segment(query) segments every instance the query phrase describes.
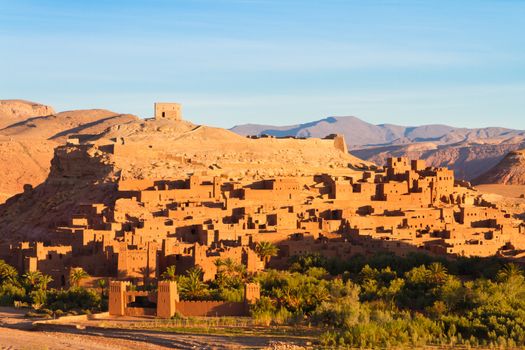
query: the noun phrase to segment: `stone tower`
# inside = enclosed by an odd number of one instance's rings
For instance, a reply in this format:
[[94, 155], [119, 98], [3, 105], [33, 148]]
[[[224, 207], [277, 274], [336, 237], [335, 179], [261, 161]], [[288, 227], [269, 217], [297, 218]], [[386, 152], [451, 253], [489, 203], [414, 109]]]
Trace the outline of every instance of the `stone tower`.
[[110, 281], [109, 288], [109, 298], [108, 302], [109, 312], [110, 315], [125, 316], [126, 300], [126, 289], [129, 282], [119, 281]]
[[182, 108], [181, 104], [177, 103], [161, 103], [157, 102], [154, 106], [155, 118], [159, 120], [165, 119], [176, 120], [182, 120]]
[[177, 289], [177, 283], [174, 281], [158, 281], [157, 307], [157, 317], [164, 318], [170, 318], [175, 315], [176, 308], [176, 304], [179, 300], [179, 295]]

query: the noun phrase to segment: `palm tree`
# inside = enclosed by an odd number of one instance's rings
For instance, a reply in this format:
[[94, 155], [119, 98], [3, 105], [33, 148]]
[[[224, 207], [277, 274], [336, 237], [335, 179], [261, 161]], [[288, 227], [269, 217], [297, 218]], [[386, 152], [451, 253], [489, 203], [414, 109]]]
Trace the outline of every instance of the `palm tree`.
[[227, 259], [216, 259], [215, 264], [219, 273], [224, 275], [228, 277], [235, 277], [244, 275], [246, 271], [246, 267], [242, 264], [237, 264], [234, 260], [230, 258], [225, 258]]
[[266, 264], [267, 264], [270, 258], [274, 256], [277, 256], [278, 252], [278, 249], [273, 243], [265, 241], [260, 241], [262, 242], [258, 242], [255, 248], [255, 251], [258, 255], [264, 262]]
[[175, 265], [171, 265], [166, 268], [166, 270], [162, 273], [161, 277], [163, 280], [174, 281], [176, 280], [176, 267]]
[[8, 264], [3, 260], [0, 260], [0, 282], [7, 281], [14, 282], [17, 280], [18, 274], [17, 270], [12, 266]]
[[81, 280], [85, 279], [90, 277], [90, 276], [83, 268], [79, 267], [75, 267], [70, 270], [70, 274], [69, 277], [71, 286], [78, 287], [80, 283]]
[[29, 271], [23, 275], [23, 277], [25, 281], [32, 291], [37, 285], [38, 285], [43, 275], [40, 271]]
[[508, 263], [503, 266], [503, 267], [497, 274], [497, 279], [501, 282], [506, 282], [514, 279], [518, 277], [523, 277], [523, 272], [519, 266], [517, 264], [513, 263]]
[[104, 296], [104, 291], [107, 285], [107, 283], [106, 279], [102, 279], [104, 278], [97, 280], [97, 285], [101, 290], [101, 295]]
[[217, 267], [217, 274], [215, 282], [221, 288], [231, 288], [235, 289], [239, 287], [246, 279], [246, 266], [241, 263], [236, 263], [232, 258], [225, 259], [218, 259], [214, 262]]
[[430, 264], [428, 268], [429, 273], [430, 281], [435, 284], [441, 284], [445, 282], [448, 276], [448, 272], [446, 268], [439, 262], [435, 262], [431, 264]]
[[199, 299], [207, 293], [207, 285], [201, 280], [203, 272], [200, 267], [193, 267], [187, 271], [185, 278], [181, 280], [180, 288], [187, 298], [191, 300]]
[[52, 282], [53, 280], [53, 279], [50, 275], [46, 275], [42, 274], [39, 281], [39, 286], [42, 290], [46, 290], [48, 286], [48, 284]]

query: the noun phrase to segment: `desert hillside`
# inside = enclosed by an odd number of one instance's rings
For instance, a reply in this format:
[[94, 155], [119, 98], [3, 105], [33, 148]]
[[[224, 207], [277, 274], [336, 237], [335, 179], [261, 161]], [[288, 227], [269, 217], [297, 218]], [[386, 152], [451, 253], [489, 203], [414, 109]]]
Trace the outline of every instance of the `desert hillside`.
[[342, 152], [334, 147], [334, 140], [274, 138], [249, 138], [240, 136], [228, 130], [206, 126], [198, 126], [186, 121], [160, 120], [135, 121], [124, 125], [115, 125], [89, 141], [97, 145], [112, 144], [116, 151], [114, 159], [115, 165], [123, 175], [135, 178], [162, 178], [180, 176], [188, 172], [203, 171], [210, 173], [217, 172], [237, 177], [250, 176], [265, 176], [290, 175], [298, 173], [316, 173], [327, 169], [347, 168], [349, 164], [357, 167], [368, 164], [350, 154]]
[[187, 121], [177, 120], [136, 119], [125, 123], [119, 123], [109, 127], [99, 134], [86, 135], [78, 144], [70, 143], [58, 146], [55, 150], [49, 175], [41, 185], [9, 199], [0, 209], [0, 236], [27, 239], [47, 239], [53, 232], [48, 229], [67, 224], [69, 219], [82, 203], [114, 203], [117, 193], [118, 184], [121, 180], [168, 179], [184, 178], [190, 175], [213, 176], [240, 181], [248, 179], [255, 181], [280, 176], [302, 176], [327, 173], [337, 173], [359, 172], [370, 165], [339, 148], [340, 139], [309, 139], [247, 138], [224, 129], [193, 124]]
[[35, 186], [43, 182], [48, 175], [54, 148], [65, 143], [68, 137], [72, 135], [85, 135], [98, 134], [110, 126], [136, 120], [135, 116], [118, 114], [107, 110], [81, 110], [56, 113], [52, 107], [20, 100], [0, 100], [0, 158], [0, 175], [2, 179], [0, 186], [0, 203], [17, 193], [22, 192], [24, 183]]
[[473, 180], [474, 183], [479, 184], [492, 184], [515, 185], [525, 185], [525, 150], [517, 150], [508, 153], [497, 165]]
[[28, 118], [38, 116], [45, 116], [50, 115], [55, 113], [52, 107], [28, 101], [22, 100], [0, 100], [0, 129], [20, 121], [22, 121]]
[[402, 156], [414, 159], [424, 159], [429, 164], [436, 167], [447, 167], [453, 170], [458, 178], [469, 181], [479, 176], [498, 163], [507, 153], [521, 148], [525, 146], [525, 139], [520, 142], [506, 142], [491, 144], [470, 143], [468, 142], [449, 145], [439, 146], [434, 143], [417, 143], [406, 145], [369, 148], [350, 151], [358, 157], [380, 165], [386, 164], [387, 157], [398, 157]]

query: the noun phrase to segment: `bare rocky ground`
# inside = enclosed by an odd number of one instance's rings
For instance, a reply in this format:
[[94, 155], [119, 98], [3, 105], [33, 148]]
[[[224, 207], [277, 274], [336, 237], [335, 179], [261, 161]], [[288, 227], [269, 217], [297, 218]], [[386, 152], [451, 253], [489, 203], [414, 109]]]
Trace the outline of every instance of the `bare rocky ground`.
[[33, 320], [24, 317], [24, 312], [11, 308], [0, 308], [0, 349], [72, 349], [76, 350], [85, 349], [107, 350], [112, 349], [141, 349], [145, 350], [168, 349], [258, 349], [277, 350], [297, 350], [305, 348], [285, 339], [277, 340], [269, 337], [259, 336], [235, 336], [162, 332], [150, 330], [110, 329], [86, 327], [87, 323], [80, 322], [78, 327], [54, 327], [47, 330], [38, 330], [33, 327]]

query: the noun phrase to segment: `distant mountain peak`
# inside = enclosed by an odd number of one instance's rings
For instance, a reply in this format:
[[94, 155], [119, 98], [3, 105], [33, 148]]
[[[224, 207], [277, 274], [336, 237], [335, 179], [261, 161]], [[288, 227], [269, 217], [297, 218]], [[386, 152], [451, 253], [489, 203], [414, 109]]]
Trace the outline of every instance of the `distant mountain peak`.
[[229, 129], [241, 135], [257, 135], [266, 134], [278, 137], [292, 136], [305, 137], [323, 137], [332, 133], [343, 134], [350, 148], [357, 148], [378, 145], [388, 145], [402, 139], [404, 143], [411, 142], [435, 142], [440, 145], [451, 144], [467, 140], [523, 136], [523, 131], [495, 127], [485, 128], [459, 128], [442, 124], [432, 124], [417, 126], [405, 126], [385, 123], [376, 125], [367, 122], [354, 116], [330, 116], [326, 118], [294, 125], [280, 126], [253, 124], [239, 125]]

